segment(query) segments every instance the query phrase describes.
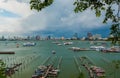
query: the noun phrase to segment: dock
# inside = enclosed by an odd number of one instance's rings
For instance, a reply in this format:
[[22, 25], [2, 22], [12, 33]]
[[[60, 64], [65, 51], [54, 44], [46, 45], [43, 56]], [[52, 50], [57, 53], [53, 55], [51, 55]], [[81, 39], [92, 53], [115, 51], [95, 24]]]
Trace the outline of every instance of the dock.
[[5, 75], [8, 76], [10, 76], [14, 74], [16, 70], [17, 71], [19, 70], [15, 68], [22, 66], [21, 65], [23, 64], [21, 63], [17, 64], [16, 64], [12, 67], [7, 67], [5, 71]]
[[43, 65], [49, 61], [51, 57], [50, 55], [42, 64]]
[[[39, 68], [35, 70], [35, 74], [31, 76], [33, 77], [31, 78], [44, 78], [53, 77], [57, 77], [60, 71], [60, 69], [59, 71], [62, 60], [62, 55], [58, 60], [58, 62], [56, 58], [57, 57], [50, 57], [52, 56], [48, 57], [49, 58], [45, 59], [45, 61], [43, 61], [42, 66], [41, 64]], [[57, 63], [57, 65], [55, 68], [55, 63]], [[48, 61], [48, 66], [47, 64]]]
[[11, 51], [1, 51], [0, 54], [15, 54], [15, 52]]
[[88, 70], [90, 78], [96, 78], [94, 75], [93, 71], [85, 64], [84, 67]]
[[58, 63], [57, 68], [60, 69], [60, 67], [62, 60], [62, 56], [61, 56]]
[[79, 71], [81, 74], [81, 69], [79, 65], [78, 61], [74, 55], [74, 59]]
[[52, 67], [52, 65], [50, 65], [45, 73], [46, 74], [42, 77], [45, 78], [46, 78], [49, 72]]

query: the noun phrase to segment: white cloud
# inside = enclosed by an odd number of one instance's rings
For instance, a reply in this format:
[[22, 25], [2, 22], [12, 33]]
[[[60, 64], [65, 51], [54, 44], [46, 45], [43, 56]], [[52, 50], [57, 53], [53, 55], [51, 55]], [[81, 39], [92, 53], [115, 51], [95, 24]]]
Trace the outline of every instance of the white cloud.
[[14, 0], [0, 0], [0, 6], [1, 10], [0, 11], [1, 13], [6, 13], [3, 11], [5, 10], [21, 17], [16, 18], [12, 17], [10, 17], [5, 16], [5, 14], [4, 15], [3, 17], [1, 14], [0, 18], [1, 22], [0, 23], [0, 32], [1, 34], [10, 33], [15, 34], [24, 33], [24, 29], [25, 27], [20, 26], [21, 22], [20, 20], [24, 19], [28, 17], [33, 14], [33, 11], [31, 11], [28, 3], [21, 2]]
[[23, 17], [24, 17], [28, 16], [32, 14], [32, 11], [31, 11], [28, 3], [21, 3], [15, 0], [9, 0], [5, 2], [4, 1], [5, 0], [0, 1], [0, 8], [2, 8], [3, 9], [11, 12], [19, 15]]
[[[21, 27], [19, 25], [18, 19], [19, 20], [18, 18], [10, 18], [6, 17], [2, 18], [4, 17], [0, 17], [1, 22], [0, 25], [0, 33], [6, 33], [4, 32], [9, 33], [15, 33], [21, 32]], [[16, 31], [17, 31], [18, 32], [16, 32]]]
[[[83, 30], [86, 29], [86, 30], [98, 28], [102, 26], [104, 24], [100, 23], [102, 22], [102, 18], [96, 18], [94, 13], [89, 10], [82, 13], [75, 14], [73, 10], [74, 10], [74, 8], [73, 4], [74, 0], [55, 0], [55, 2], [51, 6], [46, 8], [39, 12], [33, 10], [31, 11], [30, 9], [29, 0], [0, 0], [0, 8], [5, 9], [3, 10], [9, 11], [13, 13], [22, 16], [17, 18], [5, 17], [0, 17], [0, 20], [2, 20], [2, 23], [0, 23], [0, 33], [5, 33], [5, 32], [18, 34], [27, 33], [31, 33], [35, 31], [43, 31], [41, 30], [56, 31], [58, 28], [61, 32], [64, 28], [65, 31], [69, 30], [73, 31], [83, 29]], [[1, 13], [2, 11], [2, 10], [0, 11]]]

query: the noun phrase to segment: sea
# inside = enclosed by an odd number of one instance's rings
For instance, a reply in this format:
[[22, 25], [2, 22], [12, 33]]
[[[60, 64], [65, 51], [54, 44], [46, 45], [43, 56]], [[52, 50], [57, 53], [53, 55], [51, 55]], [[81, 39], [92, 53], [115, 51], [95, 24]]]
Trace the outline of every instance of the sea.
[[[120, 78], [120, 53], [106, 53], [98, 51], [92, 51], [94, 50], [88, 51], [77, 51], [75, 52], [69, 49], [71, 47], [90, 48], [91, 44], [91, 41], [87, 41], [71, 40], [42, 40], [38, 41], [0, 41], [0, 52], [4, 52], [11, 51], [15, 52], [15, 54], [0, 54], [0, 59], [2, 59], [6, 65], [4, 66], [9, 67], [11, 67], [15, 65], [16, 64], [22, 63], [22, 65], [16, 68], [16, 70], [14, 74], [10, 76], [7, 76], [7, 78], [32, 78], [32, 75], [34, 75], [35, 71], [39, 66], [44, 65], [48, 65], [53, 64], [53, 65], [56, 69], [58, 66], [60, 71], [59, 73], [57, 77], [57, 78], [78, 78], [80, 73], [79, 69], [81, 70], [84, 76], [84, 78], [90, 78], [89, 73], [83, 65], [82, 67], [82, 64], [80, 60], [81, 57], [87, 57], [90, 62], [92, 62], [92, 65], [95, 66], [99, 67], [105, 70], [105, 78]], [[111, 42], [101, 41], [93, 41], [97, 44], [96, 45], [106, 44], [103, 46], [109, 47], [111, 46]], [[27, 43], [25, 42], [33, 42], [37, 44], [34, 46], [25, 47], [24, 48], [23, 43]], [[73, 42], [73, 44], [69, 45], [64, 45], [64, 42]], [[62, 45], [58, 45], [53, 42], [58, 42]], [[55, 52], [53, 55], [52, 51], [56, 51]], [[75, 58], [76, 58], [78, 63], [76, 63]], [[18, 45], [19, 45], [19, 47], [15, 46]], [[61, 62], [60, 60], [61, 57]], [[52, 77], [55, 78], [56, 78], [56, 77]], [[51, 76], [50, 78], [52, 78]]]

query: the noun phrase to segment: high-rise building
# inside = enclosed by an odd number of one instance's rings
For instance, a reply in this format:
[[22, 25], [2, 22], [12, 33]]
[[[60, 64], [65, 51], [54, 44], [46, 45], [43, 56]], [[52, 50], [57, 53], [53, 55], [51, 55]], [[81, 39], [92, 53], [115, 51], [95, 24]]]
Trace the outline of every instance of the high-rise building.
[[30, 36], [27, 36], [27, 40], [30, 40]]
[[49, 34], [46, 38], [46, 40], [50, 40], [51, 38], [51, 36]]
[[36, 40], [40, 40], [40, 36], [38, 34], [36, 37]]
[[88, 32], [87, 34], [87, 38], [88, 40], [92, 40], [92, 36], [93, 36], [91, 32]]

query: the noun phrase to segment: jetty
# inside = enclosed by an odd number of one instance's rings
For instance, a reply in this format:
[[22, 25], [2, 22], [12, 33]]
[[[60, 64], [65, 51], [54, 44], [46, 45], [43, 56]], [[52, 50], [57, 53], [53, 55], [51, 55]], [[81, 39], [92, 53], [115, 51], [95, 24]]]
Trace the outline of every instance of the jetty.
[[42, 64], [43, 65], [49, 61], [51, 57], [50, 55]]
[[61, 56], [58, 63], [57, 68], [60, 69], [60, 67], [62, 60], [62, 56]]
[[17, 68], [21, 66], [23, 64], [21, 63], [18, 64], [14, 64], [14, 66], [12, 67], [7, 67], [5, 70], [5, 74], [6, 76], [10, 76], [14, 74], [16, 70], [17, 71], [19, 70], [15, 68]]
[[81, 69], [78, 62], [77, 58], [74, 56], [74, 59], [79, 71], [81, 74]]
[[15, 54], [15, 52], [11, 51], [0, 51], [0, 54]]
[[[38, 67], [35, 71], [34, 75], [32, 75], [32, 78], [42, 78], [53, 77], [57, 77], [59, 73], [60, 69], [59, 71], [62, 60], [62, 56], [61, 56], [58, 61], [58, 62], [57, 61], [56, 59], [55, 61], [55, 58], [52, 59], [52, 57], [48, 57], [42, 64], [43, 65], [38, 66]], [[55, 68], [55, 63], [56, 61], [58, 64], [57, 65]], [[48, 62], [48, 64], [49, 65], [45, 64]], [[49, 61], [51, 62], [49, 62], [47, 61]], [[50, 60], [50, 59], [51, 59], [52, 60]]]
[[46, 78], [49, 73], [50, 69], [52, 69], [52, 65], [48, 66], [48, 68], [45, 73], [45, 75], [41, 78]]
[[87, 64], [82, 65], [88, 70], [90, 78], [96, 78], [93, 72], [89, 67], [88, 65], [87, 67]]

